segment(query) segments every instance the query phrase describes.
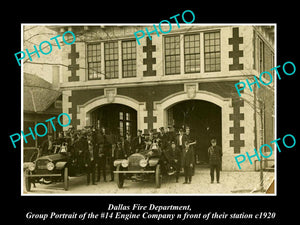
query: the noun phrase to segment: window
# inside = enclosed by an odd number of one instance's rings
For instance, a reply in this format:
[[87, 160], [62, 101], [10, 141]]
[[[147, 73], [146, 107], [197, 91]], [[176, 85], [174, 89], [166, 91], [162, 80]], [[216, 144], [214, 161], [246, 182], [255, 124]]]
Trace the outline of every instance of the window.
[[213, 32], [205, 33], [204, 36], [204, 48], [205, 68], [205, 72], [212, 72], [219, 71], [221, 70], [220, 65], [221, 67], [220, 56], [220, 33], [219, 31], [217, 32]]
[[188, 35], [185, 35], [184, 38], [184, 49], [185, 67], [185, 73], [191, 73], [200, 72], [200, 35], [198, 34], [192, 34]]
[[107, 79], [118, 78], [118, 43], [117, 41], [115, 42], [108, 42], [104, 43], [105, 57], [105, 78]]
[[[271, 53], [271, 68], [274, 68], [275, 66], [274, 59], [274, 55], [275, 54]], [[274, 70], [271, 70], [271, 73], [273, 77], [274, 75]]]
[[96, 44], [88, 44], [87, 47], [88, 68], [88, 79], [91, 80], [97, 79], [101, 79], [101, 47], [100, 43]]
[[165, 37], [165, 71], [166, 75], [175, 74], [179, 74], [180, 72], [180, 40], [179, 35], [177, 36], [169, 36]]
[[259, 72], [260, 73], [262, 73], [264, 70], [264, 45], [263, 41], [259, 38], [258, 45], [258, 58], [259, 56], [258, 60], [259, 68], [258, 66]]
[[121, 137], [125, 137], [126, 132], [127, 133], [131, 133], [131, 117], [130, 113], [126, 112], [127, 113], [123, 112], [119, 112], [119, 121], [120, 135]]
[[136, 41], [134, 40], [132, 41], [126, 41], [122, 42], [122, 64], [123, 76], [124, 78], [129, 77], [136, 77]]
[[56, 100], [54, 103], [54, 108], [58, 109], [62, 109], [62, 100]]

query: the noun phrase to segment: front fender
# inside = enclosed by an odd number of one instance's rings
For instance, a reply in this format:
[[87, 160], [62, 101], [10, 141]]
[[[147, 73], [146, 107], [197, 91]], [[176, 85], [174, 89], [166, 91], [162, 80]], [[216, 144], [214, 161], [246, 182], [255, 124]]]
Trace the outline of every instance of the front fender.
[[149, 159], [148, 164], [149, 162], [149, 166], [152, 166], [150, 167], [155, 166], [158, 164], [159, 160], [159, 158], [151, 158], [153, 159]]
[[24, 162], [23, 164], [23, 168], [24, 170], [28, 169], [29, 165], [33, 162]]
[[57, 170], [61, 170], [66, 166], [67, 162], [57, 162], [55, 166], [55, 167]]
[[114, 167], [116, 167], [121, 164], [121, 162], [125, 159], [118, 159], [114, 161]]

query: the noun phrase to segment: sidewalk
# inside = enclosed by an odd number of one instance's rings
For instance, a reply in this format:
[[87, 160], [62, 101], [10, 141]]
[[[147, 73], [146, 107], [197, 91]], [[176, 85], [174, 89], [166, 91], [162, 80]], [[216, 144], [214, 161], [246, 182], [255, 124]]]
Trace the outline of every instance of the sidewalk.
[[[32, 188], [32, 192], [29, 194], [106, 194], [110, 195], [119, 194], [177, 194], [199, 194], [203, 195], [210, 194], [208, 195], [219, 194], [228, 194], [232, 195], [239, 194], [247, 195], [256, 194], [265, 194], [260, 191], [260, 172], [244, 172], [238, 171], [234, 172], [230, 171], [221, 171], [220, 180], [219, 184], [215, 181], [212, 185], [210, 182], [210, 173], [209, 168], [197, 168], [191, 184], [183, 184], [185, 178], [181, 175], [178, 183], [175, 183], [175, 178], [166, 176], [164, 178], [160, 189], [156, 189], [154, 180], [152, 180], [141, 182], [133, 182], [130, 180], [125, 180], [124, 187], [121, 189], [118, 188], [115, 182], [103, 182], [102, 180], [96, 185], [86, 185], [86, 176], [74, 177], [70, 177], [70, 184], [68, 192], [62, 189], [62, 183], [52, 184], [48, 185], [36, 184], [36, 188]], [[273, 180], [275, 173], [273, 172], [264, 172], [264, 188], [266, 190]]]

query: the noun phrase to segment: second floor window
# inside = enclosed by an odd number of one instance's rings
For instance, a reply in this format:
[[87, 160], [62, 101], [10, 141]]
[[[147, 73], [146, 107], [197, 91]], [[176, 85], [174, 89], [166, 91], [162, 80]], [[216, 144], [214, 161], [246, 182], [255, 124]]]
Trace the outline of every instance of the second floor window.
[[116, 41], [114, 42], [108, 42], [104, 43], [104, 47], [105, 65], [105, 78], [107, 79], [118, 78], [119, 71], [118, 68], [118, 42]]
[[185, 66], [185, 73], [191, 73], [200, 72], [200, 35], [198, 34], [193, 34], [189, 35], [185, 35], [184, 38], [184, 48]]
[[179, 74], [180, 72], [180, 39], [179, 35], [177, 36], [169, 36], [165, 37], [165, 73], [166, 75], [175, 74]]
[[205, 61], [204, 59], [205, 67], [205, 72], [214, 72], [219, 71], [221, 70], [220, 51], [220, 33], [219, 31], [217, 32], [213, 32], [205, 33], [204, 36], [204, 55]]
[[136, 41], [134, 40], [132, 41], [123, 41], [122, 44], [122, 70], [123, 76], [124, 78], [129, 77], [136, 77]]
[[88, 44], [87, 47], [88, 68], [88, 79], [91, 80], [97, 79], [101, 79], [101, 47], [100, 43], [96, 44]]
[[262, 40], [260, 38], [258, 44], [259, 45], [258, 50], [259, 54], [258, 55], [259, 59], [258, 57], [259, 70], [259, 73], [262, 73], [264, 70], [264, 44]]

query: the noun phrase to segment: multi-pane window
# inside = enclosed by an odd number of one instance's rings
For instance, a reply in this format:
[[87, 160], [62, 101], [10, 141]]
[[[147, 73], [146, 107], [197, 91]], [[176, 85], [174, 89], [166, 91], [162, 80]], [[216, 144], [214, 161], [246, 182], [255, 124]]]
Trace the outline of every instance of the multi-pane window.
[[122, 64], [123, 76], [124, 78], [129, 77], [135, 77], [136, 75], [136, 41], [134, 40], [132, 41], [126, 41], [122, 42]]
[[184, 38], [184, 50], [185, 68], [185, 73], [189, 73], [200, 72], [200, 35], [198, 34], [192, 34], [188, 35], [185, 35]]
[[264, 44], [262, 40], [260, 38], [258, 43], [259, 47], [259, 50], [258, 48], [259, 54], [258, 62], [259, 64], [259, 73], [262, 73], [264, 70]]
[[165, 71], [166, 75], [173, 74], [179, 74], [180, 72], [180, 39], [179, 35], [175, 36], [169, 36], [165, 37]]
[[220, 53], [220, 32], [218, 31], [219, 32], [214, 32], [204, 33], [204, 54], [205, 62], [204, 60], [205, 66], [205, 72], [210, 72], [219, 71], [221, 70]]
[[127, 133], [131, 133], [131, 118], [130, 113], [126, 112], [119, 112], [119, 124], [120, 132], [120, 136], [125, 137], [126, 132]]
[[118, 70], [118, 42], [116, 41], [114, 42], [108, 42], [104, 43], [104, 47], [105, 63], [105, 78], [107, 79], [118, 78], [119, 71]]
[[87, 46], [87, 50], [88, 68], [88, 79], [90, 80], [97, 79], [101, 79], [101, 47], [100, 43], [96, 43], [98, 44], [88, 44]]

